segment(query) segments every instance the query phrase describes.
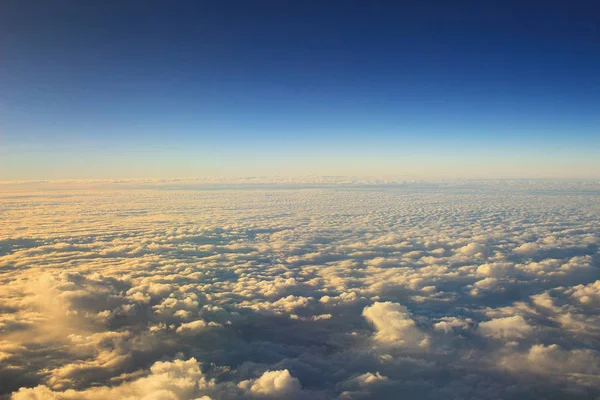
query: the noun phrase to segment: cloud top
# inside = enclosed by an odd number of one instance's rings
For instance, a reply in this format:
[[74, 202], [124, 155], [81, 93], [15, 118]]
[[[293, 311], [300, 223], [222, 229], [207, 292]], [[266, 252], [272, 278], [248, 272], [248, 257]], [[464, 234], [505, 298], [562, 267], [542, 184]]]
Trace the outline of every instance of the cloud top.
[[18, 399], [319, 399], [388, 399], [405, 398], [512, 399], [560, 398], [585, 399], [600, 397], [600, 312], [600, 225], [599, 192], [591, 182], [538, 182], [366, 183], [331, 179], [315, 184], [265, 184], [257, 180], [226, 188], [186, 181], [166, 182], [38, 183], [34, 189], [28, 184], [3, 184], [0, 196], [0, 397]]

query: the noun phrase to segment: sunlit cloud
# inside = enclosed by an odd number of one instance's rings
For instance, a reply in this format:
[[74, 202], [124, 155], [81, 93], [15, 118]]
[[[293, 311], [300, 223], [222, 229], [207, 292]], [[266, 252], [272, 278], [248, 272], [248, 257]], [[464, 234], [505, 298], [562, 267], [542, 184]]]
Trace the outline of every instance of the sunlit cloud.
[[335, 178], [270, 183], [264, 178], [247, 178], [245, 182], [183, 180], [179, 181], [67, 182], [4, 184], [0, 197], [0, 369], [1, 395], [16, 399], [308, 399], [425, 398], [530, 399], [553, 396], [586, 399], [600, 396], [600, 313], [598, 183], [545, 181], [389, 182]]

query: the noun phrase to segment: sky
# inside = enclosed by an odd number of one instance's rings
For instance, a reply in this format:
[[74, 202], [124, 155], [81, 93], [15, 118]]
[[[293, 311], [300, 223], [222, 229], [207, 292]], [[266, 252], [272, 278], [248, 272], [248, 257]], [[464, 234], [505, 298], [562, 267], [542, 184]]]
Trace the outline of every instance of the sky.
[[0, 180], [245, 175], [367, 175], [430, 178], [600, 178], [600, 4], [596, 1], [371, 1], [176, 1], [66, 1], [8, 0], [0, 2]]

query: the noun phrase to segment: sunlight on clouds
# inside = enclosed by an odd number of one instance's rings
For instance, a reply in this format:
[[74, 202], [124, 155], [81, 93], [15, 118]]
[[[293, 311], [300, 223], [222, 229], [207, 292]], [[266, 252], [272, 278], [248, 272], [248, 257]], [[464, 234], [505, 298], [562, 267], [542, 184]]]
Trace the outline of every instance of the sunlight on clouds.
[[553, 396], [586, 399], [600, 396], [600, 287], [599, 184], [590, 182], [525, 181], [485, 181], [438, 183], [361, 181], [335, 177], [317, 181], [269, 183], [255, 177], [242, 182], [149, 181], [4, 183], [0, 195], [0, 396], [16, 399], [318, 399], [415, 398], [530, 399]]

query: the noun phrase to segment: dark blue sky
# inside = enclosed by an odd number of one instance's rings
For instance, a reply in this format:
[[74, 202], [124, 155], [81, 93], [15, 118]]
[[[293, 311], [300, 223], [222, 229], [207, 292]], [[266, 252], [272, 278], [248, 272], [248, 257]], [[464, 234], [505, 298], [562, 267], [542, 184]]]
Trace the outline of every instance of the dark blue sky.
[[560, 156], [563, 168], [574, 168], [563, 176], [599, 176], [600, 138], [600, 1], [385, 1], [49, 1], [5, 0], [0, 3], [0, 102], [2, 158], [0, 179], [70, 177], [276, 173], [358, 173], [417, 174], [427, 165], [432, 165], [427, 175], [439, 170], [455, 171], [459, 176], [485, 159], [490, 176], [560, 176], [551, 167]]

